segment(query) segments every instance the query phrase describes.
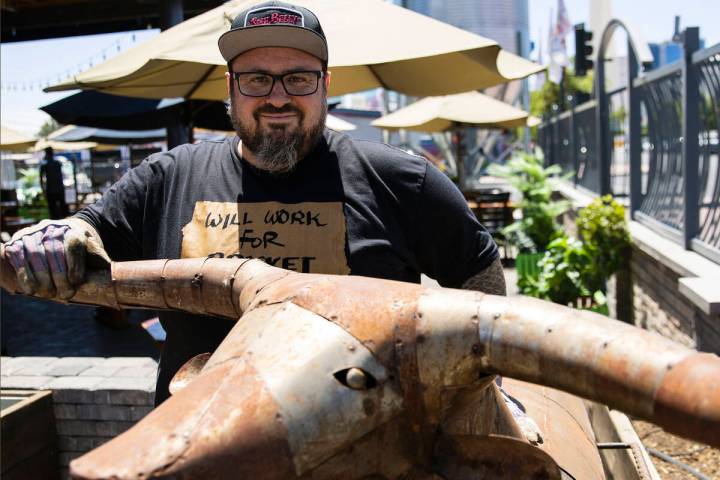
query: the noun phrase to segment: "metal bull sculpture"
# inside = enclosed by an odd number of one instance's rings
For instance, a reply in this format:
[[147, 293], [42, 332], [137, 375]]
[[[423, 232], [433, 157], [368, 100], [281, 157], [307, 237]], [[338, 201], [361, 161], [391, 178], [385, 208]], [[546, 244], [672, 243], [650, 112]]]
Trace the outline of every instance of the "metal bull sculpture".
[[[509, 298], [453, 289], [428, 289], [411, 284], [360, 277], [300, 274], [274, 268], [254, 260], [193, 259], [114, 263], [110, 272], [92, 272], [71, 301], [84, 304], [182, 310], [239, 319], [232, 331], [208, 360], [194, 359], [179, 372], [171, 385], [174, 395], [127, 432], [71, 463], [71, 475], [81, 479], [210, 478], [417, 478], [452, 479], [475, 478], [603, 478], [602, 469], [583, 408], [576, 397], [542, 387], [506, 379], [505, 389], [539, 422], [542, 438], [536, 447], [524, 439], [492, 379], [498, 374], [558, 389], [608, 405], [657, 424], [671, 432], [720, 447], [720, 357], [700, 353], [643, 330], [600, 316], [529, 298]], [[3, 268], [3, 288], [15, 292], [14, 275]]]

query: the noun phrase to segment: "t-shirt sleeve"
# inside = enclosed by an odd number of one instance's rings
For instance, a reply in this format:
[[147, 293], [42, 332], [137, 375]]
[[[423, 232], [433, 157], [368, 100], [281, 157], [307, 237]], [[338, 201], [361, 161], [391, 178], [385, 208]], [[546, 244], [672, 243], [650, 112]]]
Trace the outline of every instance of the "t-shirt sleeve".
[[425, 177], [420, 189], [420, 199], [418, 203], [417, 222], [416, 253], [422, 272], [435, 279], [444, 287], [459, 288], [468, 279], [489, 266], [499, 255], [497, 247], [491, 236], [479, 222], [468, 206], [462, 194], [446, 176], [428, 162]]
[[143, 245], [148, 244], [145, 238], [155, 222], [151, 217], [161, 209], [162, 189], [164, 174], [163, 162], [158, 160], [162, 154], [150, 157], [134, 168], [130, 170], [104, 194], [102, 198], [94, 204], [78, 212], [76, 216], [92, 225], [98, 233], [110, 258], [115, 261], [141, 260], [145, 258]]

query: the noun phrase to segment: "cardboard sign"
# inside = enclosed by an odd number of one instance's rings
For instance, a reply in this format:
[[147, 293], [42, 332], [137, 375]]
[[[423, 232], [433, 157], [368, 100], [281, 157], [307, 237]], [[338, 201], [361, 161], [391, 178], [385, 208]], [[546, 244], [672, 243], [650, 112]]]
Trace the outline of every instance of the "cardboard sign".
[[341, 202], [309, 202], [293, 204], [285, 204], [277, 202], [236, 203], [201, 201], [196, 203], [191, 221], [182, 230], [181, 258], [210, 257], [233, 257], [261, 259], [274, 266], [305, 273], [349, 274], [345, 251], [346, 223]]

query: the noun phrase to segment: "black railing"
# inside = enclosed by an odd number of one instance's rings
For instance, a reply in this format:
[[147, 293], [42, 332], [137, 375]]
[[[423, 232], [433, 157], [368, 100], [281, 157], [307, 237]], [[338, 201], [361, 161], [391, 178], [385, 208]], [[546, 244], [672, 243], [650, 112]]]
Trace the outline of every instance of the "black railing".
[[[720, 264], [720, 44], [698, 52], [698, 29], [690, 28], [683, 33], [685, 54], [679, 62], [639, 76], [630, 82], [630, 86], [604, 93], [606, 114], [598, 115], [598, 100], [592, 100], [563, 113], [546, 118], [538, 130], [538, 140], [548, 163], [560, 165], [564, 172], [572, 172], [572, 179], [576, 185], [597, 193], [629, 198], [632, 218]], [[639, 114], [629, 114], [628, 98], [639, 99]], [[599, 128], [599, 118], [605, 118], [606, 128]], [[605, 148], [600, 148], [599, 141], [604, 142]]]

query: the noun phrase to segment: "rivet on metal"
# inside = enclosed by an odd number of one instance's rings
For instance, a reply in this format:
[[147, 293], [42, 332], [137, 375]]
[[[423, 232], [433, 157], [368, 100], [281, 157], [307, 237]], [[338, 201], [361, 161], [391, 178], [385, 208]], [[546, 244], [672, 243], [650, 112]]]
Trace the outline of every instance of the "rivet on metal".
[[357, 368], [350, 368], [346, 374], [346, 381], [348, 386], [353, 389], [358, 390], [362, 390], [366, 389], [367, 385], [367, 378], [364, 372]]

